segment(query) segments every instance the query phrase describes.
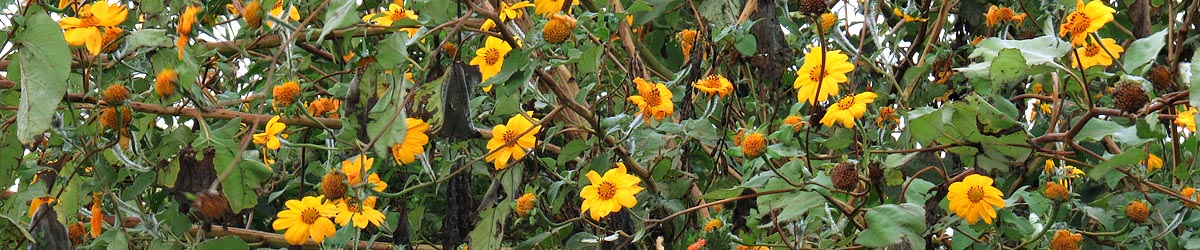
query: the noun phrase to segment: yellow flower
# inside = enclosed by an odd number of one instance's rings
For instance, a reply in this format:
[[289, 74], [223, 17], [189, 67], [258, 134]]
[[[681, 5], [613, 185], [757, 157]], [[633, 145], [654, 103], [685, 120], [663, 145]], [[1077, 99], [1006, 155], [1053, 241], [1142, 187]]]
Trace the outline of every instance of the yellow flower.
[[415, 156], [424, 153], [423, 147], [430, 141], [426, 134], [429, 126], [426, 122], [420, 119], [412, 118], [406, 118], [407, 131], [404, 138], [401, 142], [393, 144], [392, 153], [395, 160], [399, 165], [411, 163], [415, 160]]
[[883, 122], [888, 121], [896, 123], [900, 122], [899, 118], [895, 115], [895, 111], [893, 107], [884, 107], [880, 108], [880, 114], [878, 118], [877, 116], [876, 122], [877, 126], [882, 127]]
[[[399, 21], [405, 19], [417, 20], [418, 17], [413, 10], [404, 9], [403, 4], [393, 3], [389, 5], [388, 10], [382, 11], [381, 13], [364, 15], [362, 18], [363, 21], [383, 26], [391, 26], [393, 22]], [[407, 31], [410, 38], [418, 31], [418, 28], [402, 28], [401, 31]]]
[[1040, 83], [1033, 83], [1030, 88], [1031, 93], [1034, 94], [1041, 94], [1044, 92], [1044, 88], [1042, 84]]
[[[289, 5], [288, 16], [285, 20], [282, 15], [283, 11], [283, 6], [284, 0], [278, 0], [269, 12], [270, 15], [276, 17], [276, 19], [282, 19], [285, 21], [300, 21], [300, 15], [298, 10], [295, 5]], [[274, 22], [268, 22], [268, 26], [272, 26]]]
[[[1179, 193], [1180, 195], [1185, 197], [1190, 200], [1195, 201], [1199, 200], [1195, 189], [1191, 187], [1187, 187], [1182, 189]], [[1192, 203], [1188, 202], [1183, 202], [1187, 207], [1191, 207], [1193, 208], [1195, 207]]]
[[852, 96], [847, 96], [830, 106], [825, 115], [821, 120], [822, 124], [829, 127], [833, 126], [835, 122], [841, 122], [844, 127], [849, 128], [854, 128], [854, 120], [862, 117], [866, 111], [866, 104], [873, 102], [877, 95], [872, 92], [865, 92]]
[[1049, 104], [1045, 103], [1041, 103], [1040, 105], [1039, 103], [1039, 109], [1044, 113], [1048, 115], [1050, 115], [1052, 112], [1051, 106]]
[[519, 18], [523, 15], [524, 10], [522, 9], [529, 7], [536, 7], [535, 5], [525, 1], [518, 2], [511, 5], [504, 1], [500, 1], [501, 5], [500, 10], [498, 14], [500, 19], [502, 22]]
[[636, 85], [640, 95], [632, 95], [626, 99], [637, 105], [639, 109], [638, 115], [645, 115], [645, 123], [649, 124], [653, 120], [657, 121], [662, 120], [668, 116], [673, 115], [674, 109], [672, 98], [673, 94], [664, 84], [660, 83], [655, 84], [646, 81], [640, 77], [633, 80]]
[[793, 115], [789, 115], [784, 119], [783, 124], [792, 126], [794, 131], [798, 131], [806, 125], [806, 122], [799, 116]]
[[1083, 171], [1073, 166], [1068, 165], [1061, 168], [1057, 168], [1052, 160], [1047, 159], [1045, 165], [1044, 170], [1047, 175], [1053, 180], [1058, 180], [1060, 185], [1069, 186], [1071, 184], [1070, 180], [1080, 178], [1086, 174]]
[[1073, 250], [1078, 249], [1078, 244], [1082, 239], [1082, 235], [1078, 233], [1071, 233], [1066, 230], [1057, 230], [1051, 240], [1049, 247], [1050, 250]]
[[516, 212], [518, 215], [523, 217], [529, 215], [530, 211], [534, 208], [536, 199], [536, 195], [532, 193], [526, 193], [517, 199]]
[[760, 156], [766, 148], [766, 138], [762, 134], [757, 132], [754, 132], [747, 135], [740, 145], [742, 147], [743, 153], [747, 158], [754, 158]]
[[[797, 95], [798, 102], [807, 102], [811, 105], [817, 102], [825, 102], [830, 96], [838, 95], [838, 84], [843, 83], [848, 81], [846, 74], [854, 70], [854, 65], [847, 60], [850, 58], [839, 50], [829, 51], [827, 54], [821, 47], [813, 47], [809, 53], [804, 57], [804, 63], [797, 72], [798, 76], [794, 82], [793, 87], [798, 90]], [[822, 54], [824, 54], [824, 72], [822, 72]]]
[[1174, 120], [1174, 124], [1178, 126], [1182, 126], [1186, 128], [1192, 132], [1196, 132], [1195, 114], [1197, 111], [1197, 109], [1193, 107], [1189, 107], [1186, 111], [1179, 113]]
[[59, 0], [59, 2], [57, 6], [60, 9], [62, 9], [71, 5], [75, 5], [83, 3], [82, 2], [82, 0]]
[[720, 74], [715, 75], [710, 75], [703, 79], [699, 80], [691, 85], [702, 92], [711, 96], [714, 95], [721, 97], [728, 95], [733, 90], [733, 86], [729, 80]]
[[305, 196], [300, 200], [289, 200], [285, 202], [287, 209], [277, 213], [277, 218], [272, 224], [273, 230], [285, 230], [284, 237], [289, 244], [294, 245], [302, 245], [311, 237], [315, 242], [320, 243], [326, 238], [332, 236], [336, 233], [336, 226], [326, 217], [332, 217], [336, 215], [338, 210], [334, 204], [326, 203], [321, 203], [322, 197]]
[[770, 247], [764, 246], [748, 246], [740, 245], [735, 249], [740, 250], [770, 250]]
[[377, 227], [381, 227], [386, 219], [385, 215], [374, 208], [377, 198], [372, 196], [360, 202], [356, 199], [345, 198], [334, 202], [337, 211], [333, 221], [342, 226], [345, 226], [353, 221], [353, 226], [360, 228], [365, 228], [369, 224], [373, 224]]
[[1056, 201], [1064, 201], [1070, 198], [1070, 192], [1068, 188], [1055, 182], [1046, 182], [1045, 188], [1043, 192], [1044, 197]]
[[28, 212], [28, 216], [32, 218], [38, 209], [42, 204], [50, 204], [56, 200], [52, 197], [48, 196], [44, 197], [40, 197], [32, 199], [30, 205]]
[[899, 16], [903, 18], [907, 22], [925, 22], [929, 20], [926, 18], [914, 17], [907, 14], [903, 12], [900, 8], [897, 7], [893, 9], [893, 13], [897, 16]]
[[178, 80], [178, 75], [172, 69], [168, 68], [164, 69], [157, 74], [155, 81], [155, 92], [161, 97], [167, 97], [173, 95], [175, 86], [174, 86]]
[[1001, 198], [1003, 194], [1000, 190], [992, 186], [993, 180], [988, 177], [976, 174], [969, 175], [962, 181], [953, 183], [949, 186], [948, 193], [946, 197], [950, 202], [949, 209], [960, 217], [966, 220], [970, 224], [975, 224], [981, 217], [987, 224], [992, 224], [992, 220], [997, 217], [995, 209], [1004, 207], [1006, 202]]
[[690, 29], [684, 29], [676, 34], [676, 39], [679, 40], [684, 58], [690, 58], [690, 54], [695, 43], [697, 35], [697, 31]]
[[60, 20], [60, 26], [64, 31], [65, 38], [69, 45], [74, 46], [84, 45], [92, 55], [98, 55], [101, 51], [103, 44], [103, 37], [99, 27], [111, 28], [125, 21], [129, 11], [122, 5], [115, 5], [105, 2], [99, 2], [94, 4], [84, 5], [79, 11], [76, 17], [65, 17]]
[[349, 186], [355, 186], [362, 182], [364, 174], [369, 188], [378, 192], [382, 192], [388, 187], [387, 183], [382, 181], [377, 174], [370, 171], [373, 166], [374, 159], [361, 154], [356, 157], [342, 161], [342, 171], [346, 174]]
[[183, 13], [179, 17], [179, 22], [177, 28], [177, 34], [183, 36], [190, 35], [193, 27], [196, 22], [196, 15], [200, 12], [201, 8], [198, 6], [192, 5], [188, 5], [185, 9]]
[[93, 238], [100, 236], [104, 222], [104, 216], [102, 210], [101, 201], [101, 192], [94, 192], [93, 197], [92, 204], [90, 208], [91, 215], [90, 224], [90, 233]]
[[704, 227], [704, 231], [706, 231], [710, 232], [719, 229], [723, 226], [723, 222], [719, 219], [713, 219], [706, 223]]
[[[535, 8], [535, 13], [539, 15], [548, 16], [560, 12], [562, 9], [564, 0], [534, 0]], [[571, 5], [577, 5], [579, 4], [578, 0], [573, 0]]]
[[1000, 7], [992, 5], [989, 9], [986, 15], [986, 23], [988, 27], [992, 27], [996, 25], [1001, 22], [1016, 21], [1018, 27], [1022, 25], [1024, 18], [1028, 15], [1024, 13], [1020, 14], [1016, 14], [1011, 8], [1007, 7]]
[[828, 31], [837, 23], [838, 19], [836, 15], [830, 12], [827, 12], [820, 15], [820, 20], [819, 24], [821, 28], [821, 31]]
[[1162, 168], [1164, 163], [1162, 159], [1158, 156], [1152, 153], [1149, 153], [1146, 160], [1141, 161], [1141, 165], [1142, 164], [1146, 166], [1148, 171], [1153, 171]]
[[295, 102], [295, 101], [300, 94], [300, 87], [298, 83], [294, 81], [288, 81], [281, 85], [273, 87], [274, 105], [277, 106], [285, 106], [290, 105]]
[[481, 81], [486, 81], [499, 72], [502, 68], [506, 55], [513, 49], [505, 40], [490, 36], [486, 39], [485, 46], [476, 50], [476, 56], [471, 60], [470, 65], [475, 65], [479, 67], [481, 75]]
[[637, 202], [635, 195], [644, 189], [638, 185], [641, 180], [635, 176], [627, 174], [625, 164], [618, 162], [615, 167], [609, 170], [602, 176], [593, 170], [590, 170], [586, 175], [591, 184], [582, 188], [580, 192], [580, 197], [584, 199], [581, 206], [580, 212], [589, 212], [591, 218], [598, 221], [611, 213], [619, 211], [622, 207], [629, 208], [636, 206]]
[[280, 148], [281, 144], [280, 136], [285, 140], [289, 135], [281, 133], [286, 129], [286, 124], [279, 122], [280, 116], [273, 116], [267, 123], [262, 133], [254, 134], [253, 137], [253, 142], [256, 144], [265, 144], [268, 149], [276, 150]]
[[1120, 58], [1120, 53], [1125, 50], [1111, 38], [1105, 38], [1101, 40], [1103, 48], [1092, 39], [1084, 46], [1075, 49], [1075, 53], [1079, 55], [1079, 60], [1071, 60], [1073, 67], [1080, 67], [1079, 61], [1082, 61], [1082, 68], [1085, 69], [1095, 65], [1108, 66], [1112, 64], [1114, 59]]
[[306, 106], [310, 114], [315, 117], [323, 117], [338, 118], [337, 110], [340, 108], [341, 102], [340, 100], [329, 98], [318, 98], [313, 100], [310, 104]]
[[[508, 165], [509, 160], [520, 160], [526, 155], [526, 151], [533, 148], [537, 142], [536, 134], [541, 131], [542, 126], [538, 125], [524, 115], [516, 114], [507, 121], [507, 124], [498, 124], [493, 127], [492, 138], [488, 141], [487, 146], [489, 152], [485, 159], [489, 162], [494, 162], [496, 171], [505, 169]], [[527, 112], [526, 115], [532, 117], [532, 112]]]
[[1090, 34], [1097, 31], [1108, 22], [1113, 20], [1113, 15], [1116, 11], [1112, 8], [1105, 5], [1103, 1], [1093, 0], [1085, 5], [1082, 0], [1077, 0], [1077, 5], [1075, 10], [1068, 15], [1060, 26], [1060, 36], [1067, 37], [1070, 33], [1070, 41], [1073, 45], [1078, 46], [1084, 45], [1086, 37]]

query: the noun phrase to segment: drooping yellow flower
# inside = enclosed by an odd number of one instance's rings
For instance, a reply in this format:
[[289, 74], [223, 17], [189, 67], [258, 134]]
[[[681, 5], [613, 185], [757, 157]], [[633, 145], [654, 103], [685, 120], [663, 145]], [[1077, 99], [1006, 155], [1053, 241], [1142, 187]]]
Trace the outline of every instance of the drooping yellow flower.
[[527, 112], [526, 115], [516, 114], [509, 119], [506, 124], [498, 124], [493, 127], [492, 137], [487, 144], [488, 153], [486, 160], [493, 163], [496, 170], [502, 170], [507, 168], [510, 159], [514, 161], [522, 159], [527, 154], [526, 151], [533, 148], [537, 143], [536, 133], [540, 133], [542, 126], [536, 124], [525, 115], [532, 117], [532, 112]]
[[692, 86], [696, 88], [700, 91], [711, 96], [715, 95], [721, 97], [728, 95], [733, 90], [733, 86], [729, 80], [720, 74], [710, 75], [692, 84]]
[[1024, 19], [1028, 15], [1024, 13], [1016, 14], [1010, 7], [1000, 7], [992, 5], [989, 9], [986, 15], [986, 23], [988, 27], [992, 27], [1002, 22], [1016, 21], [1018, 27], [1022, 24]]
[[486, 81], [499, 72], [502, 68], [506, 55], [513, 49], [505, 40], [498, 38], [489, 36], [485, 42], [485, 46], [476, 50], [476, 56], [471, 60], [470, 65], [475, 65], [479, 67], [481, 75], [481, 81]]
[[1003, 194], [999, 189], [993, 187], [993, 181], [991, 178], [977, 174], [973, 174], [963, 179], [963, 181], [953, 183], [949, 186], [948, 193], [946, 197], [950, 202], [949, 209], [960, 217], [966, 220], [970, 224], [975, 224], [981, 217], [987, 224], [992, 224], [992, 220], [997, 216], [995, 209], [1002, 208], [1006, 205], [1002, 198]]
[[793, 115], [789, 115], [784, 119], [783, 124], [786, 125], [792, 126], [794, 131], [798, 131], [803, 128], [806, 124], [806, 122], [799, 116]]
[[188, 5], [185, 9], [179, 16], [179, 22], [177, 27], [177, 34], [182, 36], [186, 36], [192, 34], [193, 27], [196, 22], [196, 16], [200, 11], [202, 9], [198, 6], [192, 5]]
[[617, 162], [616, 167], [609, 170], [602, 176], [593, 170], [590, 170], [586, 175], [590, 182], [590, 185], [583, 187], [580, 192], [579, 196], [584, 199], [581, 206], [580, 212], [588, 212], [591, 218], [598, 221], [611, 213], [616, 212], [623, 208], [633, 208], [638, 202], [635, 195], [644, 189], [638, 185], [641, 181], [638, 177], [628, 174], [623, 163]]
[[1073, 45], [1078, 46], [1084, 45], [1086, 38], [1090, 34], [1097, 31], [1108, 22], [1113, 21], [1113, 15], [1116, 11], [1112, 8], [1105, 5], [1103, 1], [1093, 0], [1085, 5], [1082, 0], [1077, 0], [1077, 5], [1075, 10], [1067, 15], [1060, 27], [1060, 36], [1066, 37], [1070, 34], [1069, 40]]
[[415, 156], [424, 153], [424, 146], [430, 141], [426, 133], [430, 127], [426, 122], [420, 119], [412, 118], [406, 118], [407, 129], [403, 141], [394, 144], [391, 148], [394, 160], [400, 165], [411, 163], [415, 160]]
[[388, 187], [387, 183], [382, 181], [376, 173], [369, 171], [373, 168], [374, 159], [361, 154], [353, 158], [342, 161], [342, 172], [346, 173], [349, 186], [354, 186], [364, 181], [364, 175], [369, 188], [378, 192], [382, 192]]
[[835, 122], [841, 122], [844, 127], [849, 128], [853, 128], [855, 119], [861, 118], [866, 111], [866, 104], [871, 103], [877, 98], [877, 94], [870, 92], [864, 92], [853, 96], [847, 96], [830, 106], [825, 115], [821, 120], [822, 124], [828, 127], [832, 127]]
[[1050, 250], [1075, 250], [1079, 248], [1078, 244], [1082, 239], [1082, 235], [1078, 233], [1071, 233], [1067, 230], [1057, 230], [1051, 240], [1049, 247]]
[[103, 36], [99, 28], [103, 27], [106, 29], [113, 27], [125, 21], [129, 11], [122, 5], [101, 1], [93, 4], [85, 5], [79, 10], [76, 17], [65, 17], [60, 20], [60, 26], [64, 31], [64, 35], [66, 40], [70, 46], [79, 46], [84, 45], [89, 52], [93, 55], [98, 55], [101, 51], [103, 44]]
[[683, 54], [685, 59], [690, 57], [693, 48], [698, 34], [696, 30], [690, 29], [684, 29], [676, 34], [676, 39], [680, 42], [681, 50]]
[[[534, 4], [536, 5], [535, 12], [537, 15], [548, 16], [557, 13], [561, 11], [565, 0], [534, 0]], [[580, 1], [576, 0], [572, 0], [572, 5], [578, 5]]]
[[1117, 44], [1114, 39], [1108, 38], [1103, 38], [1099, 44], [1094, 41], [1094, 39], [1089, 39], [1090, 42], [1087, 45], [1076, 48], [1075, 51], [1079, 56], [1079, 60], [1071, 60], [1073, 67], [1080, 67], [1079, 61], [1082, 61], [1082, 68], [1085, 69], [1096, 65], [1107, 66], [1112, 65], [1114, 59], [1119, 59], [1124, 48]]
[[1158, 156], [1152, 153], [1147, 154], [1147, 158], [1140, 163], [1146, 166], [1148, 171], [1153, 171], [1162, 168], [1164, 163], [1162, 159]]
[[307, 196], [299, 200], [289, 200], [285, 202], [286, 210], [278, 211], [276, 220], [272, 224], [273, 230], [285, 230], [284, 237], [289, 244], [294, 245], [302, 245], [310, 238], [319, 244], [326, 238], [336, 234], [336, 227], [328, 217], [335, 217], [338, 211], [336, 205], [329, 203], [322, 203], [323, 196]]
[[1072, 179], [1077, 179], [1082, 177], [1086, 174], [1083, 171], [1073, 166], [1067, 165], [1060, 168], [1055, 166], [1054, 162], [1048, 159], [1045, 163], [1044, 172], [1048, 175], [1051, 180], [1057, 180], [1060, 185], [1067, 186], [1069, 187]]
[[102, 210], [101, 199], [101, 192], [94, 192], [93, 197], [92, 204], [90, 208], [91, 215], [90, 224], [90, 233], [93, 238], [99, 237], [102, 231], [103, 226], [104, 222], [104, 215]]
[[175, 85], [178, 80], [178, 75], [170, 68], [166, 68], [161, 71], [156, 75], [155, 84], [155, 92], [161, 97], [168, 97], [174, 94]]
[[314, 100], [309, 104], [306, 107], [311, 115], [315, 117], [321, 117], [338, 118], [339, 116], [337, 112], [339, 109], [341, 104], [340, 100], [329, 98], [325, 98], [321, 97]]
[[1186, 111], [1179, 113], [1174, 120], [1174, 124], [1180, 126], [1187, 128], [1190, 132], [1196, 132], [1195, 114], [1197, 111], [1197, 109], [1193, 107], [1189, 107]]
[[[300, 21], [300, 13], [295, 5], [289, 5], [288, 15], [286, 20], [282, 15], [283, 13], [283, 8], [284, 0], [278, 0], [269, 12], [270, 15], [278, 19], [285, 21]], [[268, 26], [273, 26], [273, 22], [268, 22]]]
[[30, 206], [28, 212], [28, 216], [32, 218], [38, 209], [42, 204], [50, 204], [56, 200], [54, 198], [50, 196], [45, 196], [47, 197], [42, 197], [34, 198], [34, 199], [30, 201]]
[[903, 12], [900, 8], [897, 7], [893, 9], [893, 13], [897, 16], [901, 17], [908, 22], [924, 22], [928, 21], [928, 18], [923, 18], [911, 16]]
[[385, 215], [374, 208], [376, 203], [377, 197], [371, 196], [360, 202], [356, 199], [345, 198], [334, 202], [336, 207], [337, 213], [334, 217], [334, 221], [339, 225], [344, 226], [353, 222], [353, 226], [361, 229], [366, 228], [368, 224], [373, 224], [377, 227], [381, 227], [386, 219]]
[[531, 212], [535, 205], [536, 199], [536, 195], [532, 193], [525, 193], [524, 195], [520, 196], [517, 200], [516, 208], [515, 212], [521, 217], [528, 216], [530, 212]]
[[275, 150], [280, 148], [281, 144], [280, 138], [286, 139], [289, 135], [281, 133], [286, 129], [286, 124], [279, 122], [280, 116], [273, 116], [267, 123], [262, 133], [254, 134], [252, 139], [255, 144], [264, 144], [268, 149]]
[[[826, 52], [821, 47], [813, 47], [809, 53], [805, 56], [804, 63], [797, 72], [798, 76], [794, 82], [793, 87], [798, 90], [797, 95], [798, 102], [807, 102], [811, 105], [817, 102], [823, 102], [831, 96], [837, 95], [839, 90], [838, 85], [848, 81], [846, 74], [854, 70], [854, 65], [848, 61], [849, 57], [838, 50]], [[822, 73], [822, 54], [824, 54], [824, 70]]]
[[501, 7], [498, 14], [501, 21], [506, 21], [511, 20], [522, 17], [524, 12], [524, 8], [531, 7], [536, 7], [535, 5], [527, 1], [522, 1], [515, 3], [511, 5], [504, 1], [500, 1]]
[[73, 5], [77, 5], [82, 3], [82, 0], [59, 0], [59, 2], [57, 6], [60, 9]]
[[896, 116], [894, 108], [885, 106], [880, 108], [880, 113], [876, 120], [877, 126], [882, 127], [884, 122], [890, 122], [899, 123], [900, 119]]
[[[414, 11], [410, 10], [404, 8], [403, 4], [394, 3], [389, 5], [388, 9], [376, 14], [369, 14], [362, 17], [363, 21], [382, 26], [391, 26], [393, 22], [399, 21], [405, 19], [417, 20], [418, 18]], [[410, 38], [418, 31], [418, 28], [402, 28], [401, 31], [407, 31]]]
[[639, 92], [639, 95], [634, 95], [626, 98], [639, 107], [638, 115], [645, 115], [645, 123], [649, 124], [652, 120], [657, 121], [662, 120], [668, 116], [672, 115], [674, 111], [673, 100], [672, 102], [673, 94], [664, 84], [660, 83], [655, 84], [638, 77], [633, 80]]

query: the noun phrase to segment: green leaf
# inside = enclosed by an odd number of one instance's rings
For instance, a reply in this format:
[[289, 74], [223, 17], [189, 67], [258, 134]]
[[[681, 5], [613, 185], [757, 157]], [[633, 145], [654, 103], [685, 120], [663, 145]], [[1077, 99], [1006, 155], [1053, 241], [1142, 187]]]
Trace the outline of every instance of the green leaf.
[[23, 144], [33, 143], [34, 138], [50, 128], [50, 123], [57, 107], [65, 95], [67, 86], [66, 81], [70, 71], [70, 62], [72, 57], [68, 49], [61, 27], [47, 15], [38, 11], [26, 19], [26, 27], [19, 33], [18, 48], [18, 57], [20, 61], [20, 75], [21, 95], [17, 115], [17, 138]]
[[712, 200], [719, 200], [733, 197], [741, 195], [745, 187], [736, 187], [738, 188], [724, 189], [720, 189], [703, 194], [699, 199]]
[[1026, 60], [1022, 54], [1022, 49], [1008, 48], [1000, 50], [997, 56], [992, 60], [992, 64], [989, 70], [989, 74], [990, 78], [993, 82], [993, 88], [1000, 86], [1004, 83], [1012, 82], [1018, 80], [1023, 79], [1028, 76], [1024, 73], [1028, 67], [1026, 65]]
[[855, 243], [872, 248], [879, 248], [903, 242], [906, 237], [912, 249], [925, 249], [924, 241], [921, 235], [925, 230], [925, 216], [924, 208], [918, 205], [910, 203], [906, 203], [898, 205], [888, 204], [868, 209], [865, 216], [867, 229], [858, 234]]
[[334, 29], [343, 28], [356, 23], [359, 21], [359, 13], [354, 9], [359, 5], [354, 1], [332, 1], [325, 14], [325, 24], [316, 43], [320, 43], [328, 33]]
[[989, 38], [980, 42], [969, 57], [973, 59], [983, 59], [982, 62], [973, 63], [965, 67], [955, 69], [962, 72], [969, 78], [991, 78], [987, 75], [990, 73], [993, 59], [1000, 55], [1001, 51], [1007, 49], [1015, 49], [1019, 50], [1027, 66], [1044, 65], [1060, 69], [1065, 69], [1065, 67], [1057, 63], [1056, 59], [1060, 58], [1068, 53], [1071, 49], [1070, 44], [1060, 40], [1057, 36], [1051, 35], [1047, 35], [1038, 38], [1022, 40], [1007, 40], [996, 38]]
[[1122, 63], [1125, 68], [1131, 70], [1130, 74], [1139, 74], [1144, 71], [1138, 69], [1157, 58], [1166, 41], [1167, 28], [1144, 38], [1139, 39], [1130, 44], [1124, 53]]
[[206, 241], [196, 246], [196, 250], [218, 250], [241, 249], [249, 249], [249, 245], [245, 241], [238, 237], [224, 237]]
[[1142, 150], [1127, 150], [1121, 154], [1112, 157], [1106, 161], [1102, 162], [1087, 172], [1087, 176], [1092, 177], [1090, 178], [1104, 179], [1108, 178], [1108, 172], [1119, 166], [1134, 165], [1147, 158], [1147, 153]]
[[387, 68], [391, 68], [395, 65], [406, 62], [409, 56], [407, 52], [407, 46], [405, 46], [405, 42], [407, 39], [407, 35], [398, 33], [393, 33], [377, 45], [378, 51], [378, 65], [383, 65]]
[[734, 45], [735, 49], [742, 55], [748, 57], [754, 55], [757, 51], [757, 45], [758, 43], [756, 38], [753, 34], [747, 33], [742, 35]]
[[1189, 99], [1190, 103], [1195, 104], [1200, 104], [1200, 63], [1195, 63], [1200, 61], [1200, 53], [1195, 53], [1190, 61], [1194, 62], [1190, 64], [1190, 70], [1191, 74], [1189, 88]]
[[585, 51], [579, 58], [577, 66], [578, 70], [577, 75], [582, 75], [597, 72], [599, 68], [599, 64], [603, 61], [600, 57], [603, 50], [601, 46], [592, 46]]
[[576, 139], [571, 141], [566, 145], [562, 147], [562, 149], [557, 158], [557, 162], [563, 163], [574, 159], [579, 156], [579, 154], [590, 148], [585, 141], [580, 139]]
[[1101, 140], [1106, 136], [1111, 135], [1125, 128], [1125, 127], [1112, 121], [1093, 118], [1086, 123], [1076, 136], [1076, 139], [1080, 141], [1097, 141]]
[[510, 208], [513, 206], [509, 200], [486, 209], [479, 213], [480, 218], [475, 228], [469, 234], [471, 249], [500, 249], [504, 226], [503, 225], [505, 219], [510, 212]]
[[783, 199], [779, 202], [773, 203], [768, 203], [773, 209], [782, 208], [782, 210], [778, 216], [778, 221], [789, 221], [798, 219], [805, 214], [811, 209], [821, 205], [825, 204], [825, 200], [819, 193], [805, 191], [797, 193], [793, 196]]

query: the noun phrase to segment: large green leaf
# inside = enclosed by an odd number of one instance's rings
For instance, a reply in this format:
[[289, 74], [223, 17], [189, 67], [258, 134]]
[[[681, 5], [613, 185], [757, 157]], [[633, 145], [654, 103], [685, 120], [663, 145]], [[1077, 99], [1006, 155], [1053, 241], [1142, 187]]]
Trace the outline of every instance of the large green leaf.
[[359, 13], [355, 10], [358, 5], [355, 1], [331, 1], [328, 9], [325, 13], [325, 24], [318, 39], [317, 43], [321, 42], [327, 34], [334, 29], [346, 27], [355, 23], [359, 20]]
[[973, 59], [982, 59], [982, 61], [970, 64], [966, 67], [956, 69], [971, 78], [988, 78], [995, 59], [1006, 49], [1018, 49], [1025, 60], [1026, 66], [1036, 66], [1043, 65], [1055, 68], [1066, 69], [1054, 60], [1063, 56], [1071, 50], [1070, 44], [1061, 40], [1056, 36], [1048, 35], [1036, 38], [1024, 40], [1007, 40], [996, 38], [989, 38], [980, 42], [969, 57]]
[[992, 59], [992, 64], [989, 70], [989, 76], [993, 82], [992, 86], [995, 87], [1003, 83], [1011, 82], [1028, 77], [1025, 73], [1027, 68], [1026, 64], [1026, 60], [1022, 54], [1022, 49], [1008, 48], [999, 51], [996, 57]]
[[906, 238], [912, 249], [924, 249], [925, 240], [921, 236], [925, 230], [925, 212], [922, 206], [910, 203], [899, 204], [901, 205], [887, 204], [868, 209], [865, 216], [867, 229], [858, 234], [855, 243], [874, 248], [885, 247], [890, 245], [904, 242]]
[[27, 18], [25, 27], [19, 34], [18, 47], [18, 54], [20, 62], [20, 73], [21, 95], [17, 115], [17, 137], [22, 144], [32, 143], [35, 137], [50, 128], [50, 123], [54, 113], [66, 92], [66, 81], [69, 73], [71, 57], [62, 30], [59, 25], [43, 12], [37, 12]]
[[1189, 90], [1189, 100], [1192, 105], [1200, 104], [1200, 63], [1195, 63], [1200, 61], [1200, 53], [1195, 53], [1192, 58], [1190, 66], [1191, 75], [1190, 79]]
[[1127, 69], [1132, 71], [1131, 74], [1137, 74], [1142, 71], [1136, 70], [1154, 60], [1159, 54], [1166, 41], [1166, 34], [1167, 28], [1163, 30], [1141, 39], [1135, 41], [1126, 49], [1122, 59], [1122, 65]]
[[240, 238], [236, 237], [224, 237], [206, 241], [196, 246], [196, 249], [201, 250], [216, 250], [239, 249], [249, 249], [249, 245], [245, 241]]

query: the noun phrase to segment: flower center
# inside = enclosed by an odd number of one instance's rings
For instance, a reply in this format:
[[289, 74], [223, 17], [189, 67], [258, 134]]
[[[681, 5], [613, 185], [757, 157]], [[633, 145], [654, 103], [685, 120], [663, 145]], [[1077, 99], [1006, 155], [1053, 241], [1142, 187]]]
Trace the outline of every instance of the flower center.
[[599, 195], [602, 200], [608, 200], [612, 199], [615, 195], [617, 191], [616, 187], [612, 182], [604, 181], [598, 185], [597, 189]]
[[971, 202], [976, 203], [980, 202], [984, 197], [985, 193], [983, 187], [977, 186], [975, 187], [971, 187], [967, 192], [968, 198]]
[[1073, 12], [1068, 18], [1068, 22], [1071, 23], [1070, 28], [1071, 33], [1076, 34], [1085, 34], [1088, 27], [1090, 26], [1091, 18], [1085, 14], [1078, 12]]
[[645, 100], [647, 105], [652, 107], [656, 107], [660, 105], [661, 103], [660, 95], [658, 89], [652, 86], [653, 90], [652, 90], [644, 96], [644, 100]]
[[514, 143], [514, 142], [519, 136], [519, 131], [509, 130], [504, 133], [504, 134], [502, 138], [507, 143]]
[[89, 12], [83, 12], [79, 14], [80, 24], [81, 27], [92, 27], [96, 26], [99, 22], [95, 17], [93, 13]]
[[1096, 56], [1096, 55], [1100, 53], [1100, 47], [1094, 44], [1089, 44], [1085, 49], [1085, 56], [1090, 57]]
[[1004, 7], [1006, 8], [1000, 8], [996, 13], [996, 20], [999, 21], [1004, 21], [1011, 20], [1014, 13], [1013, 12], [1010, 8]]
[[397, 10], [392, 12], [389, 16], [389, 17], [392, 21], [396, 21], [401, 20], [407, 18], [407, 12], [406, 14], [404, 10]]
[[320, 218], [320, 213], [314, 208], [305, 208], [301, 213], [301, 221], [306, 224], [314, 224], [317, 219]]
[[837, 104], [840, 110], [847, 110], [851, 108], [855, 103], [854, 96], [848, 96], [840, 100]]
[[818, 65], [817, 67], [813, 67], [810, 72], [810, 80], [814, 82], [815, 83], [820, 81], [820, 79], [826, 77], [828, 74], [828, 72], [821, 72], [820, 66]]
[[488, 48], [484, 56], [485, 62], [489, 65], [495, 65], [500, 61], [501, 57], [500, 53], [497, 49], [493, 48]]

